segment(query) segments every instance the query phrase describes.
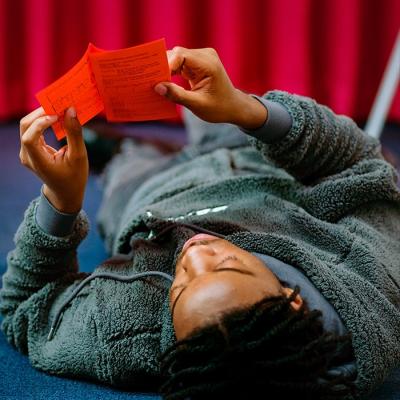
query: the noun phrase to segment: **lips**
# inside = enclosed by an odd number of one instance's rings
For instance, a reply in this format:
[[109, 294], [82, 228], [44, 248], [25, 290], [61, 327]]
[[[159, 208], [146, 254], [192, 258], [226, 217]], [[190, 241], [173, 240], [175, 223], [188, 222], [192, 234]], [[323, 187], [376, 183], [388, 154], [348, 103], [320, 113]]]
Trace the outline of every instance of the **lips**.
[[201, 233], [199, 234], [197, 234], [185, 242], [183, 247], [182, 249], [182, 253], [185, 252], [188, 247], [193, 243], [197, 241], [204, 240], [213, 240], [218, 239], [218, 237], [207, 234]]

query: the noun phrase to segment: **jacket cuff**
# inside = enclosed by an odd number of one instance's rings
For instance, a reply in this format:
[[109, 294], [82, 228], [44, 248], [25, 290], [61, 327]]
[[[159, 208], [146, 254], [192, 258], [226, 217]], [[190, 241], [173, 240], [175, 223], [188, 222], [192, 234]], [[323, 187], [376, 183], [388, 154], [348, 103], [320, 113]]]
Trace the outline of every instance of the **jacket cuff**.
[[292, 119], [287, 109], [279, 103], [271, 101], [255, 95], [250, 95], [265, 106], [268, 112], [268, 116], [263, 126], [255, 130], [240, 129], [245, 133], [267, 144], [278, 142], [281, 139], [289, 132], [292, 126]]
[[79, 213], [69, 214], [58, 211], [50, 202], [43, 193], [43, 190], [42, 190], [36, 210], [36, 222], [39, 227], [47, 234], [53, 236], [60, 237], [64, 237], [68, 235], [72, 232], [74, 224]]

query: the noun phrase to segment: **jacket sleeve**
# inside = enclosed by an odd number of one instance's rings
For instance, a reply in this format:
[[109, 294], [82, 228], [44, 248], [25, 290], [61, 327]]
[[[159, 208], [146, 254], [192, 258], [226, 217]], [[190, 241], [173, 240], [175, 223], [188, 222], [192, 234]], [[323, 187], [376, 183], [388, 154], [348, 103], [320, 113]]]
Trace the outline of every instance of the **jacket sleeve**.
[[[38, 225], [35, 218], [38, 200], [34, 200], [30, 205], [25, 213], [24, 218], [15, 235], [15, 249], [9, 252], [7, 259], [7, 270], [3, 277], [3, 286], [0, 292], [0, 309], [3, 319], [1, 327], [9, 343], [16, 347], [21, 352], [28, 355], [32, 364], [36, 367], [50, 372], [63, 374], [70, 364], [77, 368], [77, 349], [73, 349], [69, 345], [74, 336], [81, 334], [83, 329], [87, 329], [87, 322], [77, 317], [75, 307], [85, 308], [84, 302], [78, 301], [67, 314], [60, 329], [69, 330], [69, 334], [64, 335], [63, 343], [55, 340], [48, 341], [47, 336], [55, 313], [60, 304], [73, 289], [87, 274], [79, 274], [76, 249], [88, 232], [88, 221], [82, 210], [76, 219], [71, 233], [64, 237], [58, 237], [47, 234]], [[65, 357], [59, 357], [61, 352], [65, 352]], [[75, 312], [75, 320], [71, 317]]]
[[377, 140], [370, 137], [357, 127], [354, 121], [347, 117], [337, 115], [327, 107], [318, 104], [312, 99], [279, 91], [267, 92], [264, 98], [270, 101], [284, 106], [292, 119], [292, 124], [288, 133], [272, 141], [268, 137], [264, 140], [259, 136], [249, 138], [250, 142], [256, 147], [267, 160], [284, 169], [303, 183], [308, 183], [344, 171], [360, 161], [366, 159], [382, 159], [380, 144]]

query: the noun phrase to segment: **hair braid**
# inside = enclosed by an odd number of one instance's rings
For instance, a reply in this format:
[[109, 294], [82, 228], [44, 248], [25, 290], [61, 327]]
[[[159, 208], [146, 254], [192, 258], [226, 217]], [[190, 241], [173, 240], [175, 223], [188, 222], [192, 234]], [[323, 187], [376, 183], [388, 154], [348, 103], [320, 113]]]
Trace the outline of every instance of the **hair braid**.
[[161, 362], [161, 370], [164, 382], [159, 390], [167, 400], [228, 398], [235, 399], [248, 398], [253, 394], [266, 392], [272, 398], [279, 395], [295, 395], [305, 399], [319, 399], [334, 400], [355, 392], [352, 377], [328, 373], [329, 369], [349, 360], [353, 357], [350, 335], [339, 336], [324, 331], [321, 319], [321, 312], [317, 310], [309, 311], [305, 303], [297, 312], [289, 305], [299, 292], [298, 286], [289, 297], [283, 296], [265, 298], [251, 307], [233, 311], [222, 317], [220, 322], [197, 330], [187, 338], [178, 342], [163, 354]]

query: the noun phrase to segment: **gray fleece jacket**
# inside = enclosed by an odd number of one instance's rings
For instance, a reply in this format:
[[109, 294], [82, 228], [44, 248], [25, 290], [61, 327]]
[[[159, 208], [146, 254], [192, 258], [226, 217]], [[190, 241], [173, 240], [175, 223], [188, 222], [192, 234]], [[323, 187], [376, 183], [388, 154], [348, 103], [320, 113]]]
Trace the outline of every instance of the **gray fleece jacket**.
[[[191, 157], [157, 174], [141, 185], [123, 205], [111, 236], [107, 240], [114, 256], [99, 267], [96, 272], [115, 272], [122, 276], [153, 270], [173, 274], [175, 261], [185, 241], [195, 233], [197, 227], [217, 232], [244, 249], [274, 257], [303, 272], [335, 309], [351, 333], [358, 373], [356, 383], [359, 395], [367, 393], [383, 381], [391, 369], [400, 364], [400, 197], [394, 169], [382, 159], [379, 144], [362, 133], [349, 118], [341, 116], [307, 98], [274, 91], [267, 94], [267, 98], [284, 106], [294, 122], [287, 135], [267, 143], [250, 137], [250, 145], [217, 149]], [[70, 235], [61, 238], [49, 235], [39, 228], [34, 217], [38, 202], [33, 200], [15, 237], [16, 248], [8, 254], [8, 269], [3, 278], [0, 309], [4, 317], [2, 328], [10, 343], [29, 356], [33, 366], [54, 374], [90, 378], [129, 388], [154, 387], [158, 379], [160, 354], [175, 341], [168, 305], [168, 286], [156, 276], [130, 282], [94, 279], [69, 302], [58, 322], [54, 336], [48, 341], [50, 327], [61, 306], [86, 275], [78, 273], [76, 248], [87, 232], [87, 221], [83, 212], [77, 217]]]

